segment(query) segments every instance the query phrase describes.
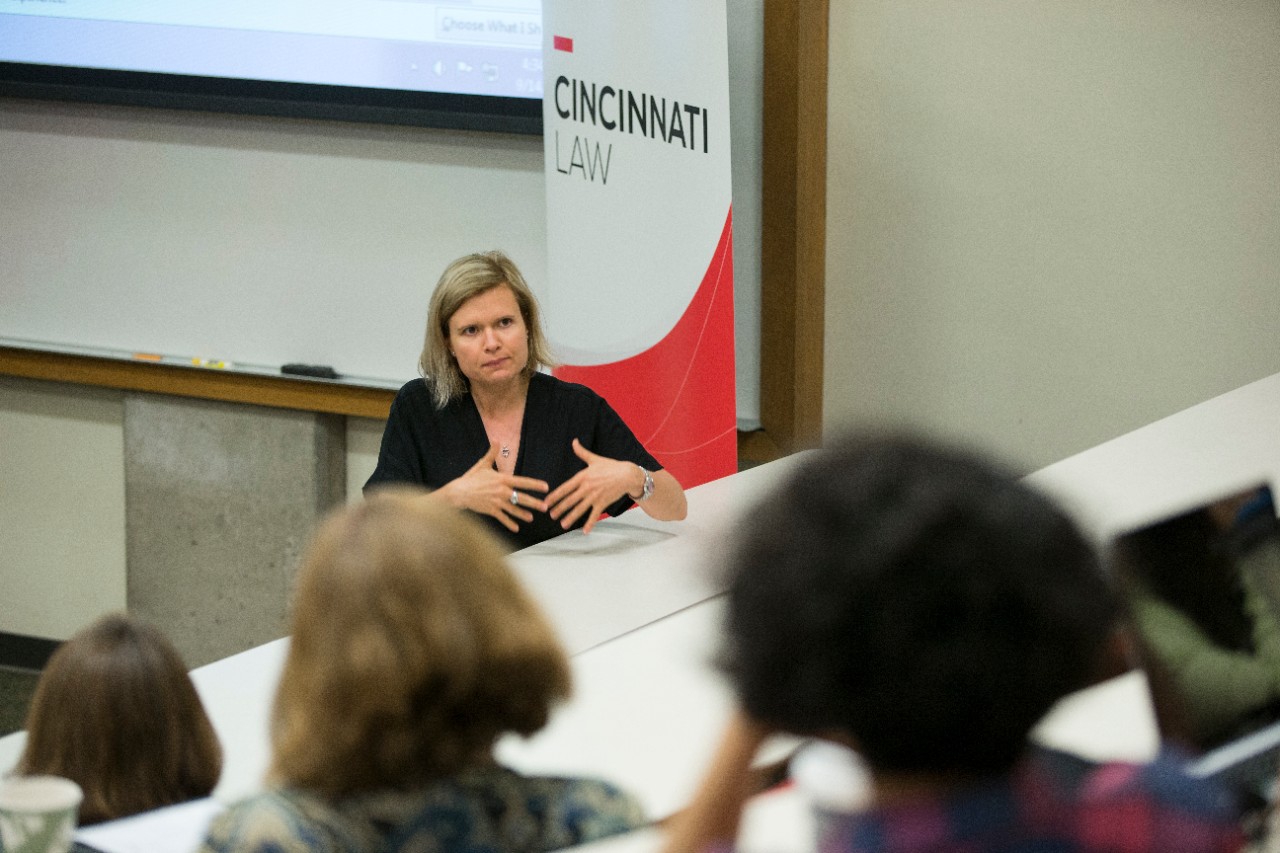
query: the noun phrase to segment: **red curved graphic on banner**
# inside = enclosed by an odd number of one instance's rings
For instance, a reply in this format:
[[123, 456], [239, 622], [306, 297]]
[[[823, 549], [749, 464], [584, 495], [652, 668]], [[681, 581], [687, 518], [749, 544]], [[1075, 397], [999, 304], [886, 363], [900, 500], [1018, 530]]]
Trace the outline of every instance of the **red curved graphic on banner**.
[[732, 214], [730, 210], [714, 253], [702, 281], [688, 307], [669, 333], [650, 349], [618, 362], [589, 366], [566, 365], [554, 370], [557, 377], [589, 386], [606, 398], [663, 466], [687, 488], [734, 473], [737, 469], [732, 247]]

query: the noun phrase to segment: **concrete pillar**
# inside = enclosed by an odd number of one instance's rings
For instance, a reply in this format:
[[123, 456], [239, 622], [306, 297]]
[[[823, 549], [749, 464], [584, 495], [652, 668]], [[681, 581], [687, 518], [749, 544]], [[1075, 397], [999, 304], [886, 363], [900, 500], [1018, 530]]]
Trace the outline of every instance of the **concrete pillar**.
[[170, 636], [191, 668], [283, 636], [287, 631], [287, 613], [298, 556], [318, 518], [345, 498], [345, 427], [341, 416], [130, 392], [125, 398], [125, 457], [127, 598], [129, 611], [156, 624]]

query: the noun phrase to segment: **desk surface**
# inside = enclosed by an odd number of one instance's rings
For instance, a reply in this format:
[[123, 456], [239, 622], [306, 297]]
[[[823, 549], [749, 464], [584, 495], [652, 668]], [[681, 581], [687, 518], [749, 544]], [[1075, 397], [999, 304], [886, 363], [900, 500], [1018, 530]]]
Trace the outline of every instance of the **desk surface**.
[[[799, 460], [794, 456], [688, 490], [689, 518], [682, 522], [656, 522], [636, 509], [598, 524], [589, 536], [576, 531], [521, 551], [510, 558], [514, 569], [542, 606], [579, 669], [576, 658], [584, 652], [713, 598], [723, 588], [710, 558], [722, 552], [733, 519]], [[286, 637], [193, 670], [192, 676], [224, 748], [224, 770], [214, 797], [227, 803], [260, 789], [270, 753], [268, 723], [270, 706], [287, 650]], [[0, 773], [11, 768], [20, 753], [24, 734], [0, 738]], [[593, 675], [577, 673], [580, 697], [588, 696]], [[609, 765], [603, 765], [596, 773], [606, 776]], [[706, 633], [711, 628], [698, 623], [696, 630]], [[666, 797], [654, 797], [655, 804], [666, 803]]]
[[[512, 555], [513, 568], [546, 612], [572, 659], [579, 697], [556, 715], [543, 740], [537, 737], [524, 748], [506, 747], [516, 767], [571, 772], [580, 769], [571, 762], [556, 764], [554, 754], [577, 718], [591, 717], [602, 699], [623, 728], [627, 705], [614, 702], [616, 673], [646, 670], [649, 676], [624, 679], [638, 688], [630, 694], [632, 709], [676, 689], [708, 701], [696, 700], [708, 731], [720, 723], [729, 698], [721, 689], [712, 700], [696, 649], [708, 649], [716, 626], [705, 616], [677, 618], [650, 636], [640, 629], [710, 602], [723, 588], [710, 557], [721, 553], [735, 517], [797, 463], [799, 457], [791, 457], [688, 490], [689, 518], [682, 522], [656, 522], [636, 509], [598, 524], [590, 535], [575, 531]], [[196, 669], [191, 675], [224, 746], [224, 770], [214, 797], [226, 803], [260, 790], [269, 759], [269, 710], [288, 647], [287, 637]], [[676, 802], [664, 790], [672, 772], [659, 773], [656, 763], [639, 763], [644, 751], [601, 749], [600, 760], [585, 763], [581, 771], [637, 783], [642, 800], [659, 814], [670, 813]], [[680, 720], [647, 714], [651, 738], [623, 736], [618, 728], [600, 730], [599, 738], [649, 744], [649, 758], [654, 759], [654, 739], [679, 729]], [[617, 653], [605, 652], [611, 641], [624, 636], [640, 637]], [[620, 775], [612, 770], [625, 765], [628, 769]]]
[[544, 609], [570, 655], [575, 655], [714, 596], [724, 589], [715, 560], [726, 548], [735, 518], [798, 463], [802, 453], [687, 490], [688, 518], [681, 522], [657, 522], [637, 509], [598, 523], [589, 535], [577, 530], [519, 551], [511, 559], [514, 570]]
[[[719, 595], [574, 657], [575, 696], [556, 712], [548, 726], [529, 740], [510, 735], [498, 743], [497, 756], [504, 763], [528, 773], [581, 775], [607, 778], [638, 795], [648, 815], [658, 820], [674, 814], [690, 799], [708, 764], [734, 705], [732, 690], [714, 669], [713, 658], [717, 650], [723, 600]], [[762, 761], [780, 760], [800, 742], [793, 738], [777, 738], [765, 748]]]

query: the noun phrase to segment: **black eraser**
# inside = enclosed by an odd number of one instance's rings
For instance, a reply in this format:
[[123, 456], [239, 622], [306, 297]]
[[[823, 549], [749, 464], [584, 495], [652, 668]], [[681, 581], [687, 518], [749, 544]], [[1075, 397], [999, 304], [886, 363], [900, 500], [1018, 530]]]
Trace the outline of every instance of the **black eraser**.
[[329, 379], [336, 379], [340, 376], [331, 366], [323, 365], [315, 365], [296, 363], [282, 365], [281, 370], [283, 374]]

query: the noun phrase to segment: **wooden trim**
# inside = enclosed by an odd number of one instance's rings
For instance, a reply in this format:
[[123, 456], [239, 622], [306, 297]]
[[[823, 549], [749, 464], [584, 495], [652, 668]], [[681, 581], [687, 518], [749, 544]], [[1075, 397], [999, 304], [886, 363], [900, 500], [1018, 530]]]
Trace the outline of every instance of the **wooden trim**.
[[386, 420], [395, 391], [352, 385], [336, 382], [137, 362], [103, 357], [76, 355], [0, 346], [0, 374], [26, 378], [299, 410], [381, 419]]
[[822, 434], [823, 362], [824, 349], [828, 36], [828, 0], [806, 0], [801, 3], [767, 0], [764, 7], [764, 82], [762, 163], [761, 320], [761, 421], [768, 435], [784, 453], [820, 444]]
[[[394, 395], [393, 391], [325, 382], [124, 361], [120, 359], [67, 354], [0, 346], [0, 375], [118, 389], [372, 418], [386, 420]], [[765, 431], [738, 432], [739, 468], [747, 468], [779, 458], [784, 453]], [[0, 665], [40, 668], [53, 647], [35, 654], [25, 647], [14, 657], [12, 644], [6, 656], [5, 636], [0, 632]]]
[[739, 431], [737, 435], [738, 441], [738, 452], [739, 470], [743, 470], [781, 458], [784, 454], [765, 430], [756, 430], [749, 432]]

